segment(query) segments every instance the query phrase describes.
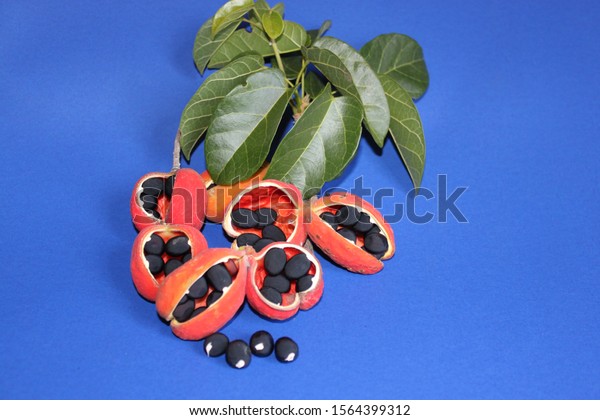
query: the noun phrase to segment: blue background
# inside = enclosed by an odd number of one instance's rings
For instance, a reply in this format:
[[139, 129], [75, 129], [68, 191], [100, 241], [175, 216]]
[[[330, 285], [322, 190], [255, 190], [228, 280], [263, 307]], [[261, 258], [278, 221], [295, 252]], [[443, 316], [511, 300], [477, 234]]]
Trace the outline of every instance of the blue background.
[[[202, 81], [190, 55], [196, 31], [220, 6], [221, 1], [3, 1], [0, 6], [0, 130], [3, 177], [0, 301], [0, 398], [55, 398], [276, 399], [280, 398], [523, 399], [600, 399], [599, 143], [599, 2], [589, 1], [393, 1], [289, 0], [285, 16], [312, 29], [327, 17], [334, 21], [330, 33], [358, 48], [380, 33], [397, 32], [412, 35], [423, 47], [431, 78], [430, 89], [418, 104], [427, 138], [427, 163], [423, 186], [437, 194], [437, 174], [447, 174], [448, 188], [469, 187], [457, 202], [469, 223], [459, 224], [450, 214], [447, 223], [414, 224], [405, 218], [394, 225], [398, 253], [377, 276], [356, 276], [324, 261], [326, 288], [321, 304], [285, 323], [271, 323], [246, 307], [224, 331], [232, 338], [246, 338], [259, 328], [297, 339], [302, 356], [293, 365], [279, 365], [274, 358], [254, 360], [248, 369], [236, 372], [220, 360], [206, 359], [199, 343], [179, 341], [157, 317], [154, 306], [137, 296], [129, 274], [129, 251], [136, 234], [130, 222], [128, 204], [133, 183], [146, 172], [170, 169], [172, 143], [182, 109]], [[389, 213], [404, 200], [411, 184], [389, 140], [380, 158], [366, 140], [344, 175], [329, 186], [350, 188], [356, 176], [363, 175], [365, 187], [394, 187], [396, 196], [384, 200], [382, 211]], [[219, 226], [210, 223], [203, 230], [212, 246], [229, 246]], [[438, 213], [436, 201], [417, 200], [417, 211]], [[205, 170], [201, 149], [193, 156], [191, 167]]]

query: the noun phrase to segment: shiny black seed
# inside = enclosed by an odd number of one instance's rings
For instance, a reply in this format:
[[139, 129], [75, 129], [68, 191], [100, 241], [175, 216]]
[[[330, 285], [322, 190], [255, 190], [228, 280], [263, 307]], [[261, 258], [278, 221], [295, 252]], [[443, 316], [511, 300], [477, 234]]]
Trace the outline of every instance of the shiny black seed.
[[268, 225], [263, 228], [262, 233], [262, 237], [266, 239], [271, 239], [274, 241], [282, 241], [282, 242], [286, 241], [286, 237], [283, 231], [278, 227], [274, 225]]
[[215, 333], [205, 338], [203, 345], [204, 349], [207, 356], [212, 357], [219, 357], [225, 353], [229, 344], [229, 340], [227, 336], [221, 333]]
[[232, 278], [229, 272], [223, 264], [218, 264], [211, 267], [205, 274], [206, 278], [214, 288], [216, 291], [222, 292], [224, 288], [229, 287], [232, 283]]
[[165, 265], [164, 269], [165, 275], [168, 275], [183, 264], [181, 261], [174, 259], [170, 259]]
[[185, 263], [189, 261], [192, 257], [192, 255], [190, 251], [189, 253], [185, 254], [182, 259], [182, 263]]
[[321, 219], [333, 227], [334, 229], [339, 225], [337, 221], [336, 217], [333, 213], [327, 212], [323, 212], [320, 216]]
[[197, 307], [192, 313], [190, 317], [191, 318], [192, 318], [199, 315], [204, 312], [207, 308], [208, 307]]
[[190, 287], [189, 292], [188, 294], [190, 298], [195, 299], [199, 299], [205, 296], [208, 290], [208, 285], [206, 279], [202, 276]]
[[164, 263], [161, 257], [157, 255], [156, 255], [151, 254], [146, 256], [146, 260], [148, 261], [149, 265], [149, 271], [154, 275], [158, 274], [162, 271], [164, 267]]
[[228, 344], [226, 352], [226, 360], [229, 366], [237, 369], [241, 369], [246, 367], [250, 364], [251, 360], [251, 351], [248, 345], [244, 341], [240, 340], [236, 340]]
[[145, 243], [144, 248], [144, 254], [161, 255], [164, 251], [165, 244], [164, 241], [160, 236], [156, 234], [152, 234], [149, 240]]
[[260, 238], [258, 235], [251, 233], [245, 233], [239, 236], [238, 235], [236, 242], [239, 247], [247, 245], [252, 245], [257, 242]]
[[160, 196], [163, 191], [165, 187], [165, 179], [156, 177], [154, 178], [150, 178], [144, 181], [141, 186], [143, 190], [142, 194], [152, 195], [156, 197]]
[[158, 199], [154, 196], [150, 195], [144, 195], [141, 197], [143, 202], [142, 207], [146, 210], [151, 210], [156, 208], [158, 203]]
[[268, 288], [272, 288], [276, 290], [281, 293], [285, 293], [289, 292], [291, 285], [290, 281], [283, 275], [281, 273], [280, 275], [270, 276], [266, 276], [264, 280], [263, 287]]
[[373, 254], [377, 254], [382, 252], [385, 253], [388, 249], [388, 242], [385, 236], [379, 233], [375, 233], [366, 236], [364, 242], [364, 246], [367, 251]]
[[249, 209], [243, 208], [239, 208], [231, 212], [232, 224], [238, 227], [246, 229], [249, 228], [253, 228], [257, 226], [257, 220], [255, 219], [253, 211]]
[[253, 243], [253, 248], [258, 252], [260, 251], [268, 245], [274, 242], [272, 239], [269, 239], [263, 238], [259, 240], [254, 244]]
[[285, 275], [288, 279], [297, 279], [307, 274], [311, 266], [311, 262], [310, 262], [305, 254], [301, 253], [294, 256], [286, 263], [284, 271]]
[[278, 361], [284, 363], [288, 363], [292, 362], [298, 358], [299, 352], [298, 344], [288, 337], [283, 337], [278, 339], [275, 345], [275, 354]]
[[284, 250], [280, 248], [274, 248], [269, 250], [266, 254], [264, 258], [264, 266], [267, 273], [273, 276], [280, 274], [283, 270], [287, 262], [287, 258]]
[[282, 298], [280, 292], [272, 288], [268, 287], [264, 287], [260, 289], [261, 294], [268, 300], [273, 303], [279, 305], [282, 303]]
[[356, 234], [352, 229], [348, 228], [343, 228], [336, 232], [339, 234], [343, 237], [349, 240], [354, 243], [356, 242]]
[[352, 227], [355, 232], [361, 233], [365, 233], [371, 230], [374, 226], [368, 214], [363, 212], [360, 215], [358, 222]]
[[174, 310], [173, 313], [174, 318], [179, 322], [184, 322], [188, 320], [191, 316], [194, 310], [195, 303], [193, 299], [189, 299], [185, 295]]
[[176, 175], [174, 174], [167, 178], [165, 182], [165, 196], [169, 199], [171, 199], [173, 191]]
[[219, 299], [220, 299], [223, 294], [223, 292], [216, 291], [212, 291], [207, 298], [206, 303], [207, 307], [211, 306], [213, 304]]
[[335, 214], [336, 220], [339, 224], [348, 227], [352, 226], [358, 222], [360, 216], [360, 212], [355, 207], [347, 206], [343, 206], [338, 209]]
[[165, 249], [166, 253], [171, 256], [181, 256], [190, 252], [190, 245], [187, 236], [177, 236], [168, 240], [166, 244]]
[[375, 225], [364, 235], [366, 236], [377, 233], [380, 233], [381, 231], [379, 227]]
[[265, 226], [273, 224], [277, 218], [277, 213], [274, 209], [266, 208], [260, 208], [255, 211], [255, 217], [258, 222], [259, 227]]
[[311, 288], [313, 284], [313, 276], [311, 275], [305, 275], [297, 280], [296, 285], [296, 292], [303, 292]]
[[153, 209], [151, 210], [146, 210], [146, 212], [150, 214], [154, 217], [158, 219], [162, 218], [161, 217], [160, 213], [157, 210]]
[[259, 331], [254, 333], [251, 337], [250, 342], [250, 348], [252, 353], [256, 356], [262, 357], [266, 357], [273, 353], [274, 347], [274, 342], [273, 338], [269, 332], [265, 331]]

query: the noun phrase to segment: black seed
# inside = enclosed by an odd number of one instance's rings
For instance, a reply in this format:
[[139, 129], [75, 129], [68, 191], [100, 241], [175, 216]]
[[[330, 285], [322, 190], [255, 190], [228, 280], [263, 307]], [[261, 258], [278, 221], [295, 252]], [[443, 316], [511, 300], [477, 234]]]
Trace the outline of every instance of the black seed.
[[165, 182], [164, 178], [154, 177], [156, 178], [150, 178], [144, 181], [141, 186], [143, 190], [142, 194], [152, 195], [156, 197], [160, 196], [163, 191], [165, 186]]
[[354, 207], [348, 206], [344, 206], [339, 208], [336, 212], [335, 216], [338, 223], [344, 226], [349, 227], [353, 225], [358, 222], [360, 216], [360, 212]]
[[360, 215], [358, 222], [353, 226], [354, 231], [360, 233], [365, 233], [371, 230], [374, 226], [368, 214], [363, 212]]
[[364, 235], [366, 236], [377, 233], [380, 233], [381, 231], [379, 227], [375, 225]]
[[207, 279], [216, 291], [222, 292], [224, 288], [229, 287], [232, 283], [232, 278], [229, 272], [223, 264], [218, 264], [211, 267], [205, 274]]
[[165, 265], [164, 269], [165, 275], [168, 275], [183, 264], [181, 261], [174, 259], [170, 259]]
[[274, 225], [268, 225], [263, 228], [262, 233], [262, 237], [266, 239], [271, 239], [276, 242], [279, 241], [283, 242], [286, 241], [286, 237], [283, 231], [278, 227]]
[[182, 259], [182, 263], [185, 263], [189, 261], [192, 257], [192, 255], [190, 251], [189, 253], [185, 254]]
[[320, 215], [321, 219], [333, 227], [334, 229], [339, 225], [334, 214], [329, 212], [325, 212]]
[[197, 307], [192, 313], [190, 317], [190, 319], [195, 317], [196, 316], [197, 316], [204, 312], [207, 308], [208, 307]]
[[195, 299], [199, 299], [205, 296], [208, 290], [208, 286], [205, 277], [201, 276], [190, 288], [188, 294], [190, 298]]
[[151, 210], [146, 210], [146, 212], [150, 214], [154, 217], [158, 219], [161, 219], [161, 215], [160, 214], [157, 210], [153, 209]]
[[283, 270], [286, 264], [287, 258], [284, 250], [280, 248], [274, 248], [269, 250], [266, 254], [264, 258], [264, 266], [267, 273], [273, 276], [280, 274]]
[[166, 179], [165, 184], [165, 196], [169, 199], [171, 199], [173, 191], [176, 175], [174, 174], [172, 175]]
[[176, 236], [167, 241], [165, 248], [166, 253], [171, 256], [181, 256], [189, 252], [190, 252], [190, 245], [187, 236]]
[[151, 210], [156, 208], [158, 203], [158, 199], [155, 197], [151, 195], [143, 195], [142, 198], [142, 203], [143, 201], [142, 207], [146, 210]]
[[296, 292], [303, 292], [311, 288], [313, 284], [313, 276], [311, 275], [307, 275], [298, 279], [296, 283]]
[[266, 357], [270, 355], [274, 349], [274, 342], [273, 338], [269, 332], [265, 331], [258, 331], [251, 336], [250, 343], [250, 349], [252, 353], [256, 356], [262, 357]]
[[310, 262], [305, 254], [301, 253], [296, 255], [289, 260], [286, 264], [284, 271], [285, 275], [288, 279], [297, 279], [307, 274], [311, 266], [311, 262]]
[[195, 303], [193, 299], [189, 299], [185, 295], [174, 310], [173, 313], [174, 318], [179, 322], [184, 322], [188, 320], [191, 316], [194, 310]]
[[240, 340], [236, 340], [228, 344], [226, 352], [226, 360], [228, 364], [232, 367], [237, 369], [241, 369], [246, 367], [250, 364], [251, 360], [251, 351], [248, 345], [244, 341]]
[[251, 233], [245, 233], [239, 236], [238, 235], [236, 242], [239, 247], [247, 245], [252, 245], [257, 242], [260, 238], [258, 235]]
[[147, 254], [157, 255], [161, 255], [164, 251], [165, 244], [163, 239], [157, 234], [152, 234], [149, 240], [145, 243], [144, 248], [144, 253]]
[[291, 286], [290, 282], [284, 275], [280, 274], [281, 275], [270, 276], [266, 276], [264, 280], [263, 287], [266, 288], [272, 288], [276, 290], [281, 293], [285, 293], [289, 292]]
[[343, 228], [336, 232], [339, 234], [343, 237], [349, 240], [354, 243], [356, 242], [356, 234], [352, 229], [348, 228]]
[[273, 303], [279, 305], [282, 303], [282, 298], [280, 292], [272, 288], [268, 287], [264, 287], [260, 289], [261, 294], [268, 300]]
[[[385, 255], [385, 252], [382, 252], [378, 253], [371, 253], [375, 258], [380, 259]], [[360, 249], [362, 249], [367, 252], [369, 252], [364, 246]]]
[[299, 349], [297, 344], [291, 338], [287, 337], [283, 337], [278, 339], [275, 345], [275, 351], [276, 357], [278, 361], [284, 363], [288, 363], [292, 362], [297, 359], [299, 353]]
[[153, 275], [157, 275], [158, 274], [162, 271], [164, 267], [164, 263], [161, 257], [157, 255], [156, 255], [151, 254], [146, 256], [146, 260], [148, 261], [149, 265], [149, 270]]
[[257, 222], [255, 219], [253, 211], [249, 209], [243, 208], [239, 208], [231, 212], [232, 224], [238, 227], [246, 229], [249, 228], [253, 228], [257, 226]]
[[229, 344], [229, 340], [227, 336], [221, 333], [215, 333], [205, 338], [203, 346], [206, 355], [210, 357], [217, 357], [223, 355], [227, 350]]
[[253, 248], [258, 252], [260, 251], [268, 245], [274, 242], [272, 239], [270, 239], [262, 238], [253, 245]]
[[213, 304], [219, 299], [220, 299], [224, 292], [214, 291], [210, 293], [206, 301], [207, 308]]
[[388, 249], [388, 243], [386, 237], [379, 233], [375, 233], [369, 235], [365, 237], [364, 243], [365, 249], [369, 252], [373, 254], [377, 254], [382, 252], [385, 253]]
[[255, 217], [258, 222], [259, 227], [265, 226], [273, 224], [277, 218], [277, 213], [274, 209], [266, 208], [260, 208], [255, 211]]

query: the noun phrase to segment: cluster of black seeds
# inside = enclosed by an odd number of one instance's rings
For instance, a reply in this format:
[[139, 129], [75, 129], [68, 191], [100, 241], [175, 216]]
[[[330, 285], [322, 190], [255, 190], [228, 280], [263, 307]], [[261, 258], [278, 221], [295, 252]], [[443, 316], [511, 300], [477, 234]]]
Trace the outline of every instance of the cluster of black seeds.
[[[209, 307], [222, 297], [225, 288], [229, 287], [232, 283], [232, 277], [224, 264], [220, 263], [211, 267], [199, 278], [195, 281], [180, 301], [173, 311], [173, 317], [179, 322], [185, 322], [202, 313]], [[205, 297], [207, 296], [203, 305], [196, 307], [196, 301]]]
[[[176, 236], [170, 239], [165, 243], [163, 239], [157, 234], [152, 234], [149, 241], [144, 244], [144, 254], [149, 266], [150, 272], [155, 276], [163, 272], [166, 276], [192, 258], [190, 243], [187, 236]], [[163, 256], [167, 257], [166, 264]]]
[[312, 264], [305, 254], [300, 253], [292, 257], [288, 260], [285, 251], [280, 248], [273, 248], [266, 253], [264, 259], [264, 268], [267, 273], [260, 291], [263, 296], [272, 303], [279, 305], [282, 303], [282, 295], [291, 291], [292, 282], [295, 282], [295, 293], [303, 292], [311, 288], [313, 284], [313, 276], [308, 273]]
[[343, 206], [337, 209], [335, 213], [329, 212], [324, 212], [319, 217], [326, 222], [343, 237], [351, 242], [356, 243], [359, 236], [363, 237], [363, 249], [379, 259], [388, 251], [389, 245], [386, 237], [381, 232], [380, 228], [372, 222], [369, 215], [364, 212], [360, 212], [357, 208], [350, 206]]
[[271, 355], [274, 350], [277, 360], [283, 363], [289, 363], [294, 361], [298, 357], [299, 351], [298, 345], [289, 337], [283, 337], [274, 342], [272, 335], [266, 331], [258, 331], [251, 336], [249, 344], [242, 340], [235, 340], [230, 342], [227, 336], [221, 333], [215, 333], [206, 338], [203, 345], [206, 355], [210, 357], [219, 357], [226, 353], [226, 361], [229, 366], [238, 369], [246, 368], [251, 362], [252, 355], [259, 357], [266, 357]]
[[142, 191], [140, 195], [143, 209], [149, 214], [157, 218], [161, 218], [161, 216], [157, 210], [158, 202], [159, 198], [164, 194], [169, 199], [172, 197], [173, 187], [175, 180], [175, 173], [166, 179], [158, 177], [146, 179], [142, 184]]
[[236, 241], [238, 246], [252, 246], [258, 252], [271, 243], [281, 241], [286, 241], [286, 236], [282, 230], [274, 224], [277, 219], [277, 213], [274, 209], [266, 208], [260, 208], [254, 211], [246, 208], [238, 208], [232, 212], [231, 216], [233, 225], [242, 229], [261, 229], [261, 235], [250, 233], [245, 233], [239, 236]]

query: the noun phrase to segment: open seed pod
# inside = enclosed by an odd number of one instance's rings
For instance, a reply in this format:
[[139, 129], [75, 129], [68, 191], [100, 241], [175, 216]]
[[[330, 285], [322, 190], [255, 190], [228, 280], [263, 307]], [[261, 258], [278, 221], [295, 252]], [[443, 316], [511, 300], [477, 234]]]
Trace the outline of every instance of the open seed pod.
[[190, 340], [198, 340], [216, 332], [232, 319], [244, 301], [247, 277], [247, 257], [245, 253], [229, 249], [207, 249], [199, 254], [179, 269], [175, 271], [167, 277], [159, 289], [156, 298], [156, 306], [158, 314], [164, 319], [169, 322], [173, 333], [181, 339]]
[[284, 242], [276, 242], [268, 245], [249, 259], [250, 264], [246, 295], [249, 303], [257, 312], [269, 318], [280, 320], [288, 319], [294, 315], [300, 310], [308, 310], [318, 303], [323, 293], [323, 277], [321, 265], [316, 257], [301, 246]]
[[140, 178], [135, 185], [130, 202], [130, 209], [134, 225], [139, 230], [151, 225], [164, 223], [189, 225], [199, 229], [203, 226], [206, 209], [206, 188], [200, 174], [190, 168], [185, 168], [169, 173], [157, 172], [149, 173]]
[[161, 224], [159, 225], [152, 225], [142, 229], [136, 238], [133, 245], [130, 265], [133, 282], [138, 292], [145, 298], [151, 301], [155, 300], [158, 288], [168, 274], [186, 263], [194, 256], [208, 248], [205, 238], [198, 230], [190, 226], [182, 225], [171, 225]]
[[304, 224], [304, 213], [302, 196], [300, 192], [295, 186], [274, 180], [263, 180], [245, 189], [233, 199], [226, 211], [223, 223], [224, 230], [231, 237], [236, 238], [233, 245], [234, 250], [246, 246], [250, 246], [259, 251], [271, 242], [285, 242], [301, 244], [306, 240], [306, 230]]
[[351, 271], [363, 274], [372, 274], [379, 271], [384, 267], [382, 261], [390, 258], [394, 255], [395, 247], [393, 231], [380, 213], [369, 203], [354, 195], [347, 193], [334, 193], [316, 200], [310, 204], [310, 220], [306, 221], [309, 236], [313, 243], [329, 256], [333, 261]]

